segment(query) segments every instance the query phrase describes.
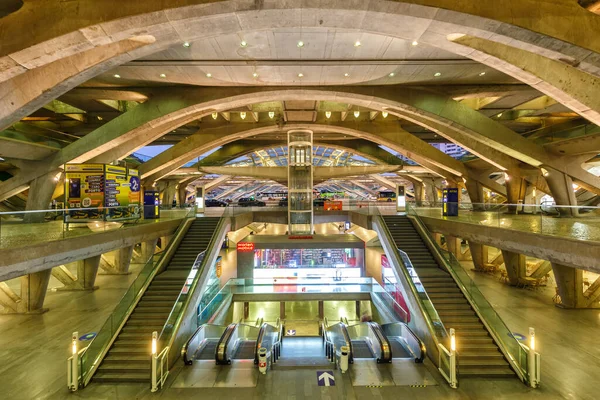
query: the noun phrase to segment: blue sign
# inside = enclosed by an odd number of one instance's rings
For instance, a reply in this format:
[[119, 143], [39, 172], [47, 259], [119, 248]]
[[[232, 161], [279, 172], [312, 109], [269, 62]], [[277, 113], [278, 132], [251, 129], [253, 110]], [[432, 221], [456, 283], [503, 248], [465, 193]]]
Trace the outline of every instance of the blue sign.
[[520, 341], [522, 341], [526, 340], [526, 336], [522, 334], [515, 332], [511, 333], [513, 334], [509, 333], [507, 334], [510, 336], [511, 336]]
[[97, 335], [97, 333], [93, 332], [92, 332], [81, 336], [80, 338], [79, 336], [79, 341], [86, 341], [94, 339]]
[[316, 372], [317, 376], [317, 380], [318, 386], [335, 386], [335, 378], [333, 374], [333, 371], [329, 370], [331, 371], [318, 371]]
[[137, 177], [130, 177], [130, 190], [133, 192], [139, 192], [140, 190], [140, 179]]
[[286, 335], [289, 336], [295, 336], [296, 334], [296, 330], [295, 330], [289, 329], [291, 330], [287, 330]]

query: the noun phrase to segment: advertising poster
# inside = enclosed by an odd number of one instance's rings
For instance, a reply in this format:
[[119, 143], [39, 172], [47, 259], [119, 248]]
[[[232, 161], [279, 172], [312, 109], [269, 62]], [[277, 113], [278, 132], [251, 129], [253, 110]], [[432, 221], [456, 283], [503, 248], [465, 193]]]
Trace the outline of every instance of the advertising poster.
[[102, 208], [104, 203], [104, 164], [70, 164], [66, 165], [65, 196], [66, 207], [71, 210], [65, 216], [65, 222], [76, 221], [90, 221], [101, 220], [103, 217], [102, 212], [97, 210], [86, 210], [86, 208]]

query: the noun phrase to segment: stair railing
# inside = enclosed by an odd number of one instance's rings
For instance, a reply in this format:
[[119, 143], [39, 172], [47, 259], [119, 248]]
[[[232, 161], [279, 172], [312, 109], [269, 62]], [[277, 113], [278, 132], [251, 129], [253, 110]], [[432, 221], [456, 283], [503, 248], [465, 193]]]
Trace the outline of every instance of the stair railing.
[[451, 276], [484, 325], [519, 378], [526, 384], [535, 388], [539, 383], [540, 355], [534, 351], [533, 357], [529, 355], [532, 349], [517, 340], [501, 318], [460, 264], [460, 263], [452, 253], [442, 249], [432, 235], [425, 224], [420, 218], [416, 209], [412, 205], [407, 205], [406, 214], [415, 221], [416, 228], [436, 259], [442, 262], [445, 268]]
[[151, 379], [151, 392], [156, 392], [162, 387], [168, 376], [169, 372], [168, 366], [166, 365], [168, 352], [169, 352], [169, 347], [165, 347], [161, 352], [157, 354], [157, 348], [158, 332], [154, 331], [152, 334], [152, 352]]

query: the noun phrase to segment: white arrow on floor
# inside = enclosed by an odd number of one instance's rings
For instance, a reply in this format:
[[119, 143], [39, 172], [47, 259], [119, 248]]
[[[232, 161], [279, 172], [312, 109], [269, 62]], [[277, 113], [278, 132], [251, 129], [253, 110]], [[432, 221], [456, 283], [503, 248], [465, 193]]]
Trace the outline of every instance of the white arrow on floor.
[[330, 381], [335, 381], [335, 380], [334, 376], [327, 372], [325, 372], [319, 376], [318, 379], [319, 380], [324, 380], [325, 386], [330, 386]]

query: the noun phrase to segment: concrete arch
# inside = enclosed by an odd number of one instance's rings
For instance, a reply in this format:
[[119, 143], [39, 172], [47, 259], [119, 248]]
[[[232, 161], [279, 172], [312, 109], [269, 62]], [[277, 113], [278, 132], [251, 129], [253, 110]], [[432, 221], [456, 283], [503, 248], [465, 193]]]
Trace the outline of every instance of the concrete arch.
[[[172, 0], [166, 10], [161, 1], [145, 1], [125, 5], [119, 0], [103, 1], [103, 12], [97, 12], [98, 3], [92, 0], [79, 0], [68, 2], [28, 2], [18, 11], [0, 20], [0, 32], [17, 32], [22, 26], [31, 26], [34, 31], [28, 35], [6, 35], [0, 46], [0, 105], [0, 129], [7, 126], [38, 108], [44, 103], [91, 77], [121, 63], [153, 53], [177, 43], [204, 39], [215, 35], [279, 27], [338, 28], [370, 32], [419, 42], [473, 58], [531, 84], [537, 84], [563, 104], [579, 109], [587, 108], [586, 118], [600, 123], [600, 110], [581, 103], [590, 96], [575, 97], [568, 87], [560, 87], [558, 78], [542, 69], [535, 70], [538, 83], [530, 81], [531, 73], [497, 56], [481, 57], [467, 44], [447, 39], [465, 35], [509, 45], [533, 54], [568, 64], [585, 73], [594, 81], [600, 74], [600, 38], [588, 32], [600, 32], [600, 18], [581, 8], [575, 0], [540, 2], [536, 0], [502, 0], [483, 7], [479, 1], [465, 2], [449, 2], [444, 0], [368, 1], [331, 0], [325, 3], [297, 2], [301, 6], [291, 6], [288, 1], [250, 2], [242, 0], [214, 1], [208, 4], [202, 0]], [[95, 50], [101, 46], [109, 46], [138, 37], [140, 33], [153, 40], [135, 49], [122, 50], [107, 56]], [[27, 24], [26, 18], [43, 21], [66, 12], [71, 16], [60, 24]], [[35, 90], [21, 91], [19, 83], [35, 83]], [[531, 15], [531, 18], [514, 18], [513, 15]], [[79, 71], [67, 67], [75, 62]], [[571, 22], [571, 29], [564, 29], [566, 21]], [[538, 15], [558, 17], [534, 18]]]
[[368, 130], [359, 130], [337, 125], [316, 124], [310, 123], [303, 124], [299, 123], [290, 124], [280, 127], [271, 123], [265, 126], [249, 129], [243, 125], [228, 125], [226, 129], [218, 129], [209, 132], [203, 131], [189, 137], [143, 164], [139, 168], [140, 173], [145, 182], [152, 183], [165, 176], [202, 154], [216, 147], [230, 143], [240, 139], [275, 133], [285, 134], [288, 130], [299, 129], [309, 129], [316, 132], [335, 133], [361, 138], [393, 149], [417, 162], [434, 173], [443, 177], [457, 181], [459, 177], [467, 173], [466, 169], [461, 163], [403, 130], [399, 129], [394, 132], [381, 132], [374, 126]]
[[451, 136], [457, 133], [464, 135], [464, 142], [458, 142], [469, 149], [469, 141], [474, 141], [536, 167], [546, 165], [574, 178], [584, 186], [600, 188], [600, 179], [580, 168], [573, 168], [544, 149], [500, 124], [450, 98], [419, 89], [405, 87], [401, 90], [388, 86], [354, 87], [340, 87], [316, 88], [280, 87], [276, 88], [250, 87], [196, 89], [166, 89], [156, 94], [153, 98], [66, 147], [46, 161], [47, 163], [22, 172], [16, 177], [0, 183], [0, 198], [23, 191], [32, 180], [42, 175], [50, 168], [58, 168], [67, 162], [110, 162], [126, 155], [163, 135], [173, 128], [173, 124], [186, 120], [194, 120], [218, 111], [224, 111], [249, 104], [278, 100], [332, 100], [356, 105], [375, 110], [387, 110], [392, 113], [414, 116], [420, 125], [436, 124], [434, 128]]

